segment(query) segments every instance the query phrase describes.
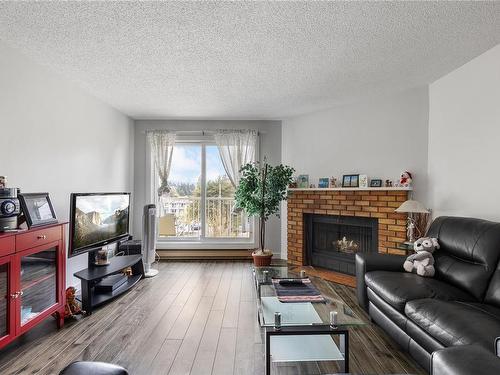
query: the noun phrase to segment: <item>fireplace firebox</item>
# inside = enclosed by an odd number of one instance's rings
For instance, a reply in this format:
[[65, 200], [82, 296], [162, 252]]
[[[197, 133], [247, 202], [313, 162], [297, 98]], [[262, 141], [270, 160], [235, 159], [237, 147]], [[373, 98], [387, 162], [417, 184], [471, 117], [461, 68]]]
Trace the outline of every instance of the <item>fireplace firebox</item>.
[[314, 214], [304, 214], [305, 246], [305, 256], [307, 265], [316, 266], [347, 274], [354, 275], [355, 271], [354, 259], [357, 252], [374, 253], [378, 252], [378, 219], [372, 218], [349, 216], [338, 216]]

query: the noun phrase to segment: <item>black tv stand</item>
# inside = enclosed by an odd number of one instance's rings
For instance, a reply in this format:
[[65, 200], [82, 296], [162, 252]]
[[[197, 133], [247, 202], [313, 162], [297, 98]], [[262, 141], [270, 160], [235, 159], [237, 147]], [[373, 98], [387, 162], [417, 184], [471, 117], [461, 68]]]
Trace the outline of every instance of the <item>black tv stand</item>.
[[[81, 296], [82, 308], [87, 314], [91, 314], [94, 308], [107, 302], [131, 289], [140, 279], [144, 277], [144, 268], [142, 259], [142, 255], [128, 255], [126, 256], [117, 256], [110, 259], [110, 264], [105, 266], [93, 266], [75, 273], [74, 276], [81, 280], [81, 284], [82, 292]], [[128, 276], [128, 280], [123, 284], [111, 292], [105, 293], [96, 293], [94, 287], [97, 283], [107, 276], [118, 273], [126, 267], [131, 267], [132, 271], [132, 275]]]

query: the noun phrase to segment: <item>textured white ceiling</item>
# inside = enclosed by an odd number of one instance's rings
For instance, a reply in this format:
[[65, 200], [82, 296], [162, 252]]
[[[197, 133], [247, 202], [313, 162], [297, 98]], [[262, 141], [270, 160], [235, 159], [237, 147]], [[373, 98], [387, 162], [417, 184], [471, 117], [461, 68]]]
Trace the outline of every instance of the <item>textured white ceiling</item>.
[[39, 62], [65, 75], [101, 99], [134, 118], [283, 118], [349, 102], [368, 95], [377, 95], [429, 83], [499, 43], [500, 39], [500, 2], [231, 2], [64, 2], [4, 3], [0, 4], [0, 38]]

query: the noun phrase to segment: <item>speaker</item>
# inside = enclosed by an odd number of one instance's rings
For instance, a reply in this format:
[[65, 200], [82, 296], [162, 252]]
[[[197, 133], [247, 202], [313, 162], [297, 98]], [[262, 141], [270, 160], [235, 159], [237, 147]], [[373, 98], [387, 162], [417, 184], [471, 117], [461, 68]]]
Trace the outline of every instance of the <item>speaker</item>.
[[153, 277], [157, 275], [159, 271], [150, 267], [155, 262], [156, 252], [157, 227], [156, 208], [155, 204], [149, 204], [144, 207], [143, 216], [142, 250], [143, 261], [145, 269], [145, 277]]
[[130, 239], [120, 242], [119, 245], [118, 251], [120, 254], [127, 255], [141, 255], [142, 253], [142, 240], [136, 240]]

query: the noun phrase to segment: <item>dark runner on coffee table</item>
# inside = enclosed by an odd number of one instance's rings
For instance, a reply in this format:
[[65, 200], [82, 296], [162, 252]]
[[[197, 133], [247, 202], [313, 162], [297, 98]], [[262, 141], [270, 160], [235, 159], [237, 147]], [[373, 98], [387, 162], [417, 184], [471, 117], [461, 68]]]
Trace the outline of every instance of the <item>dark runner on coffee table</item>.
[[325, 299], [312, 283], [309, 278], [293, 279], [296, 282], [292, 283], [283, 284], [282, 281], [288, 281], [289, 279], [274, 278], [271, 280], [276, 291], [276, 295], [279, 301], [283, 303], [300, 303], [298, 302], [324, 303]]

